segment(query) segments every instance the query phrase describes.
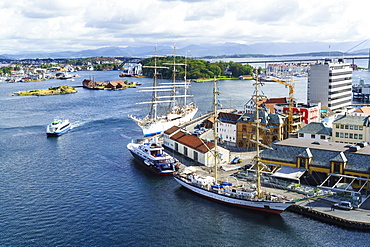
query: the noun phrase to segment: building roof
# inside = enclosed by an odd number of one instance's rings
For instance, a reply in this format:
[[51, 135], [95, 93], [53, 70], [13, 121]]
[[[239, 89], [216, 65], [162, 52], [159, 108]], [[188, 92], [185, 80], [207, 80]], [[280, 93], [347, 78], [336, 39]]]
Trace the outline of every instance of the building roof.
[[181, 128], [177, 126], [174, 126], [170, 128], [165, 131], [164, 134], [170, 135], [174, 133], [175, 132]]
[[359, 113], [363, 113], [367, 115], [370, 115], [370, 107], [366, 106], [364, 107], [362, 107], [355, 110], [354, 112]]
[[311, 122], [300, 129], [296, 132], [299, 133], [311, 134], [326, 135], [331, 136], [332, 129], [327, 127], [322, 123]]
[[369, 126], [369, 116], [359, 116], [345, 115], [334, 121], [333, 124], [353, 125], [365, 126]]
[[272, 143], [271, 145], [273, 149], [266, 149], [261, 152], [261, 158], [269, 160], [289, 163], [296, 164], [296, 157], [305, 157], [305, 152], [309, 151], [312, 155], [312, 159], [310, 165], [325, 168], [330, 168], [330, 161], [344, 162], [347, 160], [346, 170], [349, 170], [366, 173], [370, 172], [370, 146], [365, 147], [356, 152], [349, 152], [349, 149], [347, 145], [342, 143], [326, 142], [318, 142], [321, 144], [317, 144], [311, 140], [292, 138], [290, 138], [285, 140]]
[[177, 132], [179, 133], [174, 134], [171, 138], [171, 139], [188, 147], [198, 151], [202, 153], [206, 153], [210, 150], [215, 146], [213, 142], [208, 142], [193, 135], [185, 133], [181, 131]]
[[218, 115], [218, 119], [222, 122], [234, 123], [235, 124], [241, 115], [239, 114], [230, 113], [220, 112]]
[[[269, 114], [265, 111], [261, 110], [259, 112], [259, 118], [261, 119], [261, 123], [263, 123], [267, 125], [278, 125], [283, 123], [284, 116], [283, 116], [279, 114]], [[254, 113], [244, 113], [238, 120], [238, 122], [244, 122], [246, 123], [251, 122], [255, 122], [256, 114]]]
[[284, 104], [288, 103], [287, 99], [285, 97], [283, 98], [270, 98], [265, 101], [266, 104]]

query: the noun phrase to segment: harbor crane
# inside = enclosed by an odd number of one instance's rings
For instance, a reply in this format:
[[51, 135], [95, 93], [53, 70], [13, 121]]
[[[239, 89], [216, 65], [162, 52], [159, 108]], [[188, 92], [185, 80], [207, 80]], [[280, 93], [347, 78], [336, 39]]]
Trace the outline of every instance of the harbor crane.
[[289, 103], [288, 120], [288, 125], [287, 123], [288, 129], [288, 133], [292, 133], [293, 125], [293, 115], [294, 97], [294, 86], [293, 82], [289, 83], [285, 81], [280, 80], [276, 78], [272, 78], [273, 81], [277, 82], [286, 86], [287, 87], [289, 87]]

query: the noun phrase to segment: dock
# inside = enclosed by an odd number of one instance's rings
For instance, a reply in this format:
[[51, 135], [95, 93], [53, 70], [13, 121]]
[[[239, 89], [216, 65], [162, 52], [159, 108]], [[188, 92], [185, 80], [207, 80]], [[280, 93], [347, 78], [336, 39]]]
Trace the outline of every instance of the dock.
[[[339, 202], [328, 197], [323, 197], [321, 198], [311, 199], [297, 202], [286, 210], [288, 211], [299, 214], [325, 223], [352, 230], [370, 232], [370, 200], [365, 201], [360, 208], [356, 208], [352, 210], [333, 209], [332, 207], [334, 203]], [[273, 186], [268, 186], [264, 185], [262, 190], [275, 194], [281, 195], [292, 200], [304, 198], [305, 195], [287, 188], [283, 189], [282, 187], [276, 188]], [[221, 181], [235, 183], [243, 183], [244, 181], [239, 180], [232, 175], [236, 170], [228, 171], [224, 171], [219, 168], [218, 173]], [[196, 167], [197, 173], [205, 175], [210, 175], [209, 167], [200, 167]]]
[[[318, 198], [313, 198], [297, 202], [286, 210], [292, 212], [329, 224], [334, 225], [348, 229], [353, 230], [370, 232], [370, 199], [365, 200], [360, 207], [350, 211], [339, 209], [333, 209], [333, 205], [339, 201], [330, 197], [322, 197]], [[253, 150], [252, 152], [231, 152], [231, 157], [239, 157], [242, 161], [240, 164], [234, 165], [229, 164], [225, 165], [225, 169], [218, 169], [219, 180], [238, 184], [247, 183], [247, 181], [234, 175], [241, 168], [252, 163], [256, 154]], [[263, 190], [264, 190], [273, 194], [278, 194], [290, 199], [291, 200], [295, 200], [303, 198], [310, 198], [310, 195], [304, 193], [304, 192], [274, 184], [263, 183]], [[209, 167], [185, 161], [184, 164], [195, 165], [196, 173], [206, 176], [212, 174], [213, 170]], [[212, 112], [201, 116], [181, 126], [181, 128], [192, 129], [195, 125], [212, 116]], [[176, 157], [178, 155], [171, 149], [171, 154], [180, 160], [186, 160], [186, 157]], [[188, 165], [178, 164], [179, 169], [185, 168]], [[227, 109], [228, 112], [236, 111], [233, 109]], [[160, 138], [160, 134], [156, 136]]]

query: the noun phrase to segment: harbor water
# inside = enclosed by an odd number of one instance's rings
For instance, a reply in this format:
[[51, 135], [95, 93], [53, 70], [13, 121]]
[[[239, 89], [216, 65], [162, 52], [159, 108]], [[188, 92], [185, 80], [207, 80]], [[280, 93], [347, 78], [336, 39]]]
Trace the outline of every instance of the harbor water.
[[[197, 196], [180, 187], [171, 176], [157, 176], [136, 163], [126, 148], [127, 143], [142, 137], [141, 131], [127, 115], [144, 116], [147, 111], [146, 105], [134, 105], [146, 95], [137, 93], [135, 88], [117, 91], [103, 90], [90, 90], [79, 87], [76, 94], [48, 96], [11, 96], [14, 92], [39, 89], [62, 85], [81, 86], [82, 80], [94, 76], [95, 80], [120, 80], [118, 71], [84, 71], [72, 81], [53, 80], [24, 83], [0, 83], [0, 246], [369, 246], [369, 233], [351, 231], [316, 221], [291, 212], [285, 212], [279, 216], [241, 209], [219, 204]], [[227, 80], [218, 82], [221, 94], [219, 98], [224, 108], [242, 109], [253, 93], [252, 81]], [[200, 109], [198, 115], [212, 110], [212, 82], [192, 83], [192, 92]], [[72, 122], [73, 129], [60, 137], [46, 137], [45, 128], [56, 117], [66, 117]], [[262, 90], [267, 97], [288, 97], [288, 89], [277, 83], [268, 82]], [[300, 103], [306, 100], [306, 81], [296, 81], [296, 97]], [[146, 86], [150, 86], [151, 78], [130, 78]], [[359, 72], [353, 76], [370, 79], [369, 72]]]

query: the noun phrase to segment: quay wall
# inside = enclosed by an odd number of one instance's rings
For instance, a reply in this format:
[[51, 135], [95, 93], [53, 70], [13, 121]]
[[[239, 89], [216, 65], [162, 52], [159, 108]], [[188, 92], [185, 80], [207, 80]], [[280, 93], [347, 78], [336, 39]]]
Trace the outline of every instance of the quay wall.
[[317, 211], [307, 207], [303, 207], [298, 205], [291, 205], [287, 210], [292, 212], [306, 216], [322, 222], [327, 223], [345, 228], [355, 230], [370, 232], [370, 224], [363, 222], [361, 222], [353, 221], [327, 214], [323, 212]]

